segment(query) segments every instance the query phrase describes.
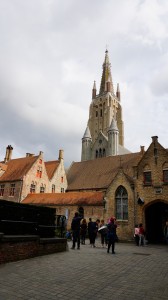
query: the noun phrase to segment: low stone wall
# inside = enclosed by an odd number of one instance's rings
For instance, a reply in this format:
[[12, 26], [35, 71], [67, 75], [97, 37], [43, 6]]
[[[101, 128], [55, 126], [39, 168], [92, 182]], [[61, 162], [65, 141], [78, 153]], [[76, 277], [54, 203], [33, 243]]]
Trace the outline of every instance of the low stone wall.
[[7, 236], [0, 234], [0, 264], [1, 264], [14, 261], [31, 258], [37, 256], [50, 254], [67, 250], [67, 239], [63, 238], [46, 238], [40, 239], [39, 236]]

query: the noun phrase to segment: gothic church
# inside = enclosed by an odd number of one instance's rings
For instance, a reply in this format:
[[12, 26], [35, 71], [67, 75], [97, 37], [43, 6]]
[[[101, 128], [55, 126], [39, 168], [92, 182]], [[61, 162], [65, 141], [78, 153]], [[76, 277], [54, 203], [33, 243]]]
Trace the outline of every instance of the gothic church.
[[90, 105], [89, 118], [87, 126], [84, 135], [82, 139], [82, 154], [81, 159], [82, 161], [91, 160], [100, 157], [112, 156], [125, 154], [130, 153], [124, 146], [124, 124], [122, 118], [122, 109], [120, 101], [120, 93], [119, 84], [117, 84], [117, 90], [115, 95], [112, 79], [111, 70], [111, 65], [109, 61], [108, 51], [106, 49], [105, 55], [105, 59], [103, 65], [103, 69], [100, 87], [99, 94], [97, 94], [96, 87], [96, 83], [94, 82], [92, 93], [92, 101]]

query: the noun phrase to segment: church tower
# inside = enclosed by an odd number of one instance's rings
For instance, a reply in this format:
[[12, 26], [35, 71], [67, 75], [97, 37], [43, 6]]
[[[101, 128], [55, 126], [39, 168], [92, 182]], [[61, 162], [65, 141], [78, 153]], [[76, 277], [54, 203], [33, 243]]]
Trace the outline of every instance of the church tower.
[[124, 148], [124, 126], [122, 118], [122, 108], [120, 102], [120, 94], [119, 83], [117, 86], [117, 90], [115, 95], [113, 84], [111, 72], [111, 65], [109, 59], [108, 52], [106, 49], [105, 53], [105, 57], [104, 61], [99, 93], [97, 95], [96, 82], [94, 82], [92, 92], [92, 100], [90, 105], [89, 114], [89, 118], [86, 130], [84, 135], [82, 139], [82, 152], [81, 161], [85, 160], [94, 159], [100, 157], [121, 154], [129, 153], [129, 151]]

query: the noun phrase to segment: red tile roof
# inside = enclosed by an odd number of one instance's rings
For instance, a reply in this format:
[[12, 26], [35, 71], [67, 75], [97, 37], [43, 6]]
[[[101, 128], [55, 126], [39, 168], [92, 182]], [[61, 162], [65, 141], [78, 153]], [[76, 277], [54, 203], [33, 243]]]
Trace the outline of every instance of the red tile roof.
[[56, 161], [51, 161], [45, 162], [46, 169], [49, 180], [51, 180], [60, 163], [58, 160]]
[[0, 178], [0, 182], [5, 181], [10, 181], [19, 180], [23, 178], [23, 176], [27, 174], [27, 173], [30, 169], [36, 160], [37, 160], [38, 156], [33, 156], [31, 157], [27, 157], [15, 159], [10, 160], [10, 161], [6, 164], [7, 168], [5, 172]]
[[105, 157], [87, 161], [77, 162], [73, 163], [67, 173], [68, 187], [67, 191], [74, 191], [100, 189], [107, 188], [115, 177], [119, 169], [122, 167], [123, 171], [127, 176], [130, 180], [133, 175], [133, 171], [132, 167], [137, 165], [143, 155], [139, 152], [137, 153], [131, 153], [123, 155]]
[[103, 204], [103, 200], [104, 194], [101, 192], [69, 192], [67, 193], [50, 193], [32, 194], [28, 194], [26, 198], [21, 202], [25, 204], [46, 205], [93, 205], [102, 206]]

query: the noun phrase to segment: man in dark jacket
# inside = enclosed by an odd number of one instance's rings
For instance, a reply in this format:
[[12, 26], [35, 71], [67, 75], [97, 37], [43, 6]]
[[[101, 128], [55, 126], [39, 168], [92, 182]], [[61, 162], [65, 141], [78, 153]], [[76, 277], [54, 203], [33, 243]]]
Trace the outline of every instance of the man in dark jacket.
[[72, 220], [71, 224], [72, 236], [73, 240], [73, 244], [71, 249], [75, 249], [75, 246], [77, 242], [77, 249], [80, 249], [80, 222], [82, 218], [81, 215], [80, 217], [78, 212], [76, 212], [75, 215]]
[[115, 217], [111, 217], [110, 220], [110, 221], [107, 226], [108, 230], [107, 236], [108, 242], [108, 246], [107, 253], [109, 253], [110, 248], [112, 245], [112, 254], [115, 254], [115, 244], [117, 237], [116, 230], [117, 226]]

